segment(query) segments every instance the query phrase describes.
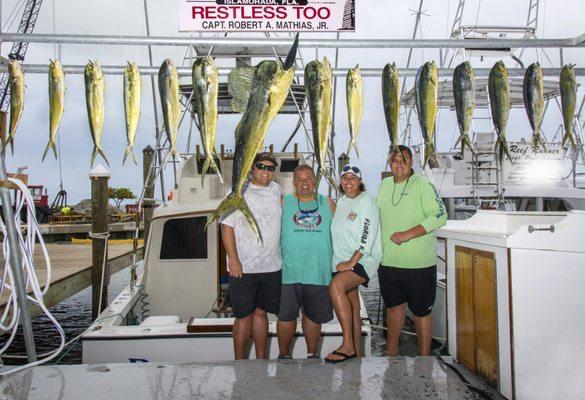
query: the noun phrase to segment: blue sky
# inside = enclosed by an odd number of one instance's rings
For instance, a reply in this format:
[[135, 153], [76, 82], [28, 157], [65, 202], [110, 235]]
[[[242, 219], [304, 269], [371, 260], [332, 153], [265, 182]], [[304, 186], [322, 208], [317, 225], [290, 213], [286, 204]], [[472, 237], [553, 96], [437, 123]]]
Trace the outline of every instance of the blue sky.
[[[35, 33], [52, 33], [55, 25], [56, 33], [110, 35], [145, 35], [145, 27], [142, 0], [105, 0], [98, 2], [74, 0], [44, 0]], [[58, 164], [50, 154], [42, 164], [41, 157], [48, 139], [48, 103], [47, 76], [28, 73], [25, 111], [15, 141], [15, 154], [7, 157], [8, 171], [27, 165], [30, 184], [45, 184], [52, 200], [58, 190], [59, 180]], [[60, 132], [64, 187], [68, 191], [70, 204], [89, 197], [89, 164], [92, 148], [85, 107], [82, 75], [68, 75], [66, 101]], [[383, 167], [389, 142], [382, 109], [379, 78], [364, 78], [364, 112], [358, 141], [362, 158], [353, 162], [362, 167], [366, 185], [375, 193]], [[121, 77], [109, 75], [106, 79], [106, 119], [103, 136], [103, 147], [110, 161], [112, 175], [110, 185], [130, 187], [138, 195], [142, 186], [142, 167], [127, 163], [122, 167], [125, 139]], [[414, 17], [410, 11], [418, 6], [418, 0], [356, 0], [357, 32], [342, 34], [342, 38], [407, 38], [413, 33]], [[582, 17], [585, 13], [585, 3], [568, 0], [541, 1], [540, 24], [537, 33], [540, 38], [572, 37], [584, 32]], [[469, 0], [466, 9], [463, 24], [502, 25], [524, 25], [529, 1]], [[88, 59], [98, 59], [102, 65], [124, 65], [127, 60], [136, 61], [138, 65], [148, 65], [147, 48], [141, 47], [63, 45], [61, 61], [65, 64], [85, 64]], [[421, 29], [423, 38], [444, 38], [449, 35], [457, 0], [425, 0]], [[347, 49], [340, 51], [339, 66], [347, 68], [359, 63], [362, 67], [382, 68], [385, 63], [394, 61], [400, 66], [406, 66], [407, 50]], [[178, 29], [178, 1], [150, 0], [151, 34], [155, 36], [179, 36]], [[142, 148], [154, 142], [154, 121], [149, 78], [143, 77], [142, 113], [136, 143], [136, 154], [139, 159]], [[339, 79], [336, 113], [336, 135], [335, 144], [338, 154], [346, 149], [349, 138], [345, 99], [345, 79]], [[455, 112], [442, 109], [437, 118], [438, 149], [447, 151], [457, 137]], [[296, 120], [289, 116], [277, 116], [269, 131], [266, 141], [280, 148], [289, 135]], [[509, 140], [529, 138], [531, 131], [523, 109], [512, 110], [508, 132]], [[239, 116], [220, 116], [216, 144], [225, 143], [227, 148], [233, 148], [233, 133]], [[30, 44], [26, 63], [45, 64], [55, 55], [53, 45]], [[154, 49], [154, 63], [158, 66], [167, 56], [180, 65], [185, 48], [159, 47]], [[550, 138], [562, 122], [561, 113], [552, 103], [543, 125], [544, 134]], [[418, 67], [427, 60], [438, 59], [438, 50], [414, 50], [412, 66]], [[564, 52], [565, 62], [585, 66], [585, 50], [568, 50]], [[2, 1], [3, 25], [16, 4], [16, 0]], [[489, 67], [498, 59], [487, 57], [483, 61], [476, 57], [470, 60], [474, 67]], [[179, 134], [179, 149], [184, 150], [187, 138], [188, 124], [184, 124]], [[523, 58], [526, 65], [538, 59], [535, 50], [527, 50]], [[305, 63], [315, 57], [315, 51], [305, 49], [302, 54]], [[418, 124], [412, 119], [414, 142], [420, 142]], [[547, 52], [558, 67], [558, 51], [551, 50]], [[301, 150], [307, 149], [300, 133], [297, 137]], [[332, 51], [319, 51], [319, 57], [326, 55], [332, 60]], [[9, 45], [4, 44], [1, 49], [3, 57], [9, 52]], [[200, 143], [195, 129], [192, 142]], [[511, 58], [504, 58], [507, 64], [513, 66]], [[313, 35], [330, 39], [330, 34]], [[551, 66], [543, 60], [543, 67]], [[17, 29], [15, 23], [9, 31]]]

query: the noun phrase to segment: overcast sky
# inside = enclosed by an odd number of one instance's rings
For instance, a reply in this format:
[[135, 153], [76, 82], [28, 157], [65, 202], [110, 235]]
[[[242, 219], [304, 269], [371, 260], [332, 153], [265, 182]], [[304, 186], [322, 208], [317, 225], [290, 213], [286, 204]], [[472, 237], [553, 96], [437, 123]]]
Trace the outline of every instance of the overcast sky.
[[[143, 0], [103, 0], [99, 2], [76, 0], [45, 0], [34, 33], [52, 33], [55, 26], [56, 33], [107, 35], [145, 35]], [[58, 164], [50, 153], [43, 164], [40, 160], [48, 139], [48, 96], [46, 75], [30, 74], [26, 76], [26, 106], [15, 140], [15, 154], [7, 157], [8, 170], [13, 171], [20, 166], [28, 166], [30, 184], [44, 184], [48, 189], [51, 202], [58, 190], [59, 180]], [[87, 119], [82, 75], [68, 75], [65, 110], [60, 129], [64, 188], [68, 191], [70, 205], [90, 196], [88, 176], [92, 145]], [[362, 158], [354, 161], [364, 170], [366, 184], [374, 193], [379, 183], [380, 172], [384, 169], [386, 153], [389, 142], [382, 109], [379, 78], [364, 78], [364, 112], [358, 141]], [[122, 159], [125, 147], [125, 132], [121, 77], [109, 75], [106, 79], [106, 118], [103, 135], [103, 147], [110, 161], [112, 175], [110, 187], [126, 186], [139, 195], [142, 185], [142, 167], [128, 163], [122, 168]], [[415, 18], [411, 10], [418, 7], [418, 0], [356, 0], [357, 33], [343, 33], [341, 38], [408, 38], [412, 33]], [[541, 0], [540, 21], [537, 33], [540, 38], [573, 37], [585, 32], [582, 20], [585, 13], [585, 2], [572, 0]], [[466, 6], [463, 23], [489, 25], [525, 25], [529, 1], [521, 0], [469, 0]], [[62, 64], [85, 64], [88, 59], [98, 59], [102, 65], [124, 65], [128, 59], [140, 65], [148, 65], [147, 47], [63, 45]], [[445, 38], [449, 36], [457, 0], [426, 0], [423, 7], [426, 14], [422, 19], [421, 30], [423, 38]], [[385, 63], [394, 61], [403, 68], [406, 64], [407, 50], [346, 49], [340, 51], [339, 67], [352, 67], [358, 63], [363, 67], [382, 68]], [[151, 32], [153, 36], [179, 36], [178, 29], [178, 1], [149, 0]], [[143, 77], [142, 113], [135, 148], [137, 158], [141, 160], [141, 149], [154, 142], [154, 121], [149, 78]], [[338, 154], [348, 147], [348, 127], [345, 100], [345, 79], [339, 79], [336, 113], [336, 147]], [[442, 109], [437, 118], [439, 151], [447, 151], [457, 137], [455, 112]], [[273, 143], [278, 150], [290, 134], [296, 117], [278, 115], [269, 131], [265, 144]], [[530, 128], [523, 109], [512, 110], [508, 131], [509, 140], [531, 137]], [[216, 144], [225, 143], [227, 148], [233, 148], [233, 133], [240, 116], [223, 115], [219, 119]], [[53, 45], [30, 44], [25, 63], [46, 64], [54, 55]], [[185, 48], [159, 47], [154, 49], [154, 63], [158, 66], [167, 57], [172, 58], [178, 66], [182, 63]], [[562, 121], [557, 105], [551, 104], [543, 125], [543, 132], [550, 140]], [[416, 49], [411, 66], [417, 67], [426, 61], [438, 59], [438, 50], [424, 50]], [[585, 50], [565, 50], [565, 62], [585, 66]], [[537, 55], [535, 50], [526, 50], [523, 60], [526, 65], [540, 58], [544, 67], [550, 67], [543, 54]], [[4, 27], [18, 0], [6, 0], [1, 3]], [[478, 58], [470, 59], [474, 67], [490, 67], [498, 59], [486, 57], [483, 61]], [[184, 151], [189, 124], [184, 124], [179, 134], [178, 148]], [[555, 66], [559, 66], [558, 50], [547, 50]], [[315, 51], [305, 49], [302, 53], [305, 62], [315, 58]], [[418, 122], [413, 118], [413, 137], [419, 142]], [[305, 140], [299, 134], [297, 141], [302, 151], [306, 149]], [[22, 12], [18, 11], [18, 19], [8, 31], [15, 31]], [[333, 60], [332, 51], [320, 51], [319, 56], [327, 55]], [[10, 48], [6, 43], [2, 48], [2, 55], [6, 56]], [[515, 66], [511, 58], [503, 58], [508, 66]], [[199, 143], [198, 133], [194, 130], [194, 142]], [[331, 34], [316, 34], [329, 39]], [[454, 63], [462, 62], [461, 57], [456, 57]]]

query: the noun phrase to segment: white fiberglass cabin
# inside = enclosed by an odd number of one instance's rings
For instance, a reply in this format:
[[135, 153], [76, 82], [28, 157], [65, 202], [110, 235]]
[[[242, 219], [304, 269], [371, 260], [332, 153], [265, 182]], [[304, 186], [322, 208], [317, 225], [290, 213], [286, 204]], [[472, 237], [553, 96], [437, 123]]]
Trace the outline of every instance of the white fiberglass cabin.
[[[172, 201], [155, 209], [144, 259], [144, 269], [134, 288], [129, 286], [114, 300], [82, 337], [83, 363], [149, 362], [160, 361], [216, 361], [233, 359], [232, 331], [233, 319], [230, 313], [225, 252], [222, 243], [220, 230], [216, 222], [204, 229], [208, 216], [218, 205], [230, 188], [233, 161], [227, 157], [220, 161], [224, 185], [213, 172], [206, 175], [203, 190], [199, 174], [204, 160], [192, 155], [183, 165]], [[312, 155], [307, 153], [274, 153], [279, 163], [275, 177], [285, 193], [293, 192], [293, 170], [297, 165], [312, 162]], [[331, 323], [323, 324], [321, 353], [325, 354], [337, 348], [341, 342], [341, 327], [335, 318]], [[269, 358], [276, 358], [278, 354], [275, 317], [269, 314]], [[304, 358], [308, 355], [299, 323], [292, 356], [296, 358]], [[362, 325], [363, 352], [367, 357], [371, 354], [371, 332], [369, 326]], [[362, 321], [368, 318], [362, 301]], [[255, 355], [251, 348], [250, 357]]]

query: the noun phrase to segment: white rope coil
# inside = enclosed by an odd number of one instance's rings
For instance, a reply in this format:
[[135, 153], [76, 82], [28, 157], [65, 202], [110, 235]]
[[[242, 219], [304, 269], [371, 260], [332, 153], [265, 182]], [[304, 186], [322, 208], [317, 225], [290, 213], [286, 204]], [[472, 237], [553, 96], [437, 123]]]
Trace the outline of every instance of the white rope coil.
[[[36, 366], [51, 360], [61, 352], [65, 344], [65, 336], [64, 331], [45, 305], [42, 297], [48, 292], [51, 280], [51, 264], [48, 252], [44, 242], [36, 216], [36, 212], [33, 198], [26, 185], [18, 179], [8, 178], [8, 180], [19, 188], [21, 196], [17, 196], [14, 218], [16, 227], [21, 227], [20, 212], [26, 212], [27, 220], [25, 234], [19, 228], [16, 232], [27, 293], [33, 292], [26, 298], [40, 308], [53, 324], [61, 337], [60, 346], [50, 355], [37, 361], [0, 373], [0, 376], [11, 374], [32, 366]], [[20, 310], [16, 297], [13, 266], [10, 261], [10, 249], [8, 243], [7, 227], [1, 215], [0, 218], [0, 230], [3, 234], [2, 248], [5, 259], [4, 273], [0, 282], [0, 296], [8, 290], [7, 300], [4, 311], [0, 317], [0, 329], [4, 332], [10, 332], [9, 338], [0, 350], [0, 357], [12, 343], [17, 332]], [[46, 266], [46, 277], [43, 290], [38, 279], [34, 257], [35, 247], [38, 242], [42, 250]]]

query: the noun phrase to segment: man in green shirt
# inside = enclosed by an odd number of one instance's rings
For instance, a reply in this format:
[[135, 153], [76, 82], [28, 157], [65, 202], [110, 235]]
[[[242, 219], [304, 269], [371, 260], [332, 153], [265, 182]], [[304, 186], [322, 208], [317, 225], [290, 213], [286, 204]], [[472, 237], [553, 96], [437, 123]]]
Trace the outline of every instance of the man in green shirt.
[[390, 159], [393, 176], [383, 180], [378, 191], [377, 200], [380, 210], [381, 235], [383, 252], [382, 262], [378, 270], [380, 288], [387, 310], [387, 320], [388, 330], [386, 352], [388, 356], [397, 355], [400, 333], [404, 324], [407, 304], [414, 316], [420, 355], [429, 355], [432, 335], [432, 320], [431, 311], [435, 301], [436, 281], [436, 237], [432, 232], [446, 223], [447, 216], [444, 204], [432, 184], [424, 177], [414, 174], [412, 168], [413, 162], [411, 150], [405, 146], [399, 146], [400, 150], [393, 153]]

